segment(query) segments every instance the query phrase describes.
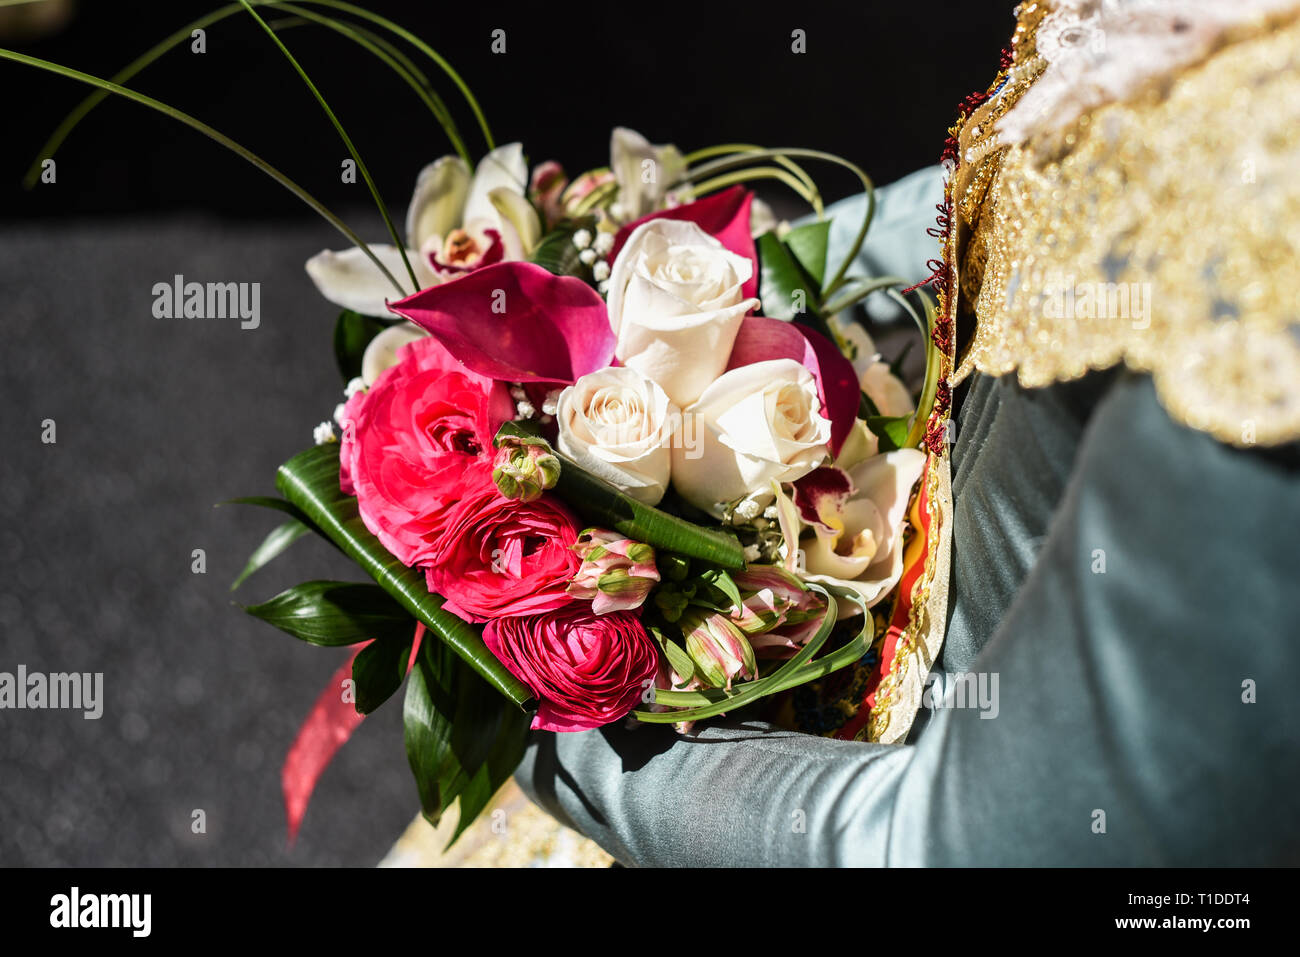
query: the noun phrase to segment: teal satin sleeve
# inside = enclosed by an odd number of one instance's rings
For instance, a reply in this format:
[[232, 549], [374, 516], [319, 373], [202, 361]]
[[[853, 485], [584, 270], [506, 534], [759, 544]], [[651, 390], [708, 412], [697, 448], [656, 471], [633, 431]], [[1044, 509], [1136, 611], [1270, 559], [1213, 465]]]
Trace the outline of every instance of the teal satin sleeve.
[[[1294, 588], [1300, 508], [1300, 475], [1282, 456], [1230, 449], [1169, 420], [1144, 377], [1116, 374], [1107, 385], [1079, 438], [1064, 488], [1022, 584], [970, 663], [971, 671], [997, 677], [996, 714], [976, 708], [940, 708], [912, 744], [888, 746], [834, 741], [751, 725], [718, 725], [682, 738], [663, 728], [610, 728], [578, 734], [535, 734], [517, 778], [534, 799], [630, 865], [1231, 864], [1300, 862], [1300, 701], [1289, 682], [1300, 670], [1300, 591]], [[1015, 423], [1007, 405], [1043, 399], [1008, 383], [999, 411], [981, 426], [978, 415], [957, 439], [963, 454], [978, 456], [1000, 423]], [[986, 538], [1018, 533], [998, 526], [996, 511], [975, 526], [955, 520], [957, 554]], [[978, 564], [971, 563], [963, 600], [979, 601]], [[989, 467], [979, 481], [996, 483], [997, 468]]]

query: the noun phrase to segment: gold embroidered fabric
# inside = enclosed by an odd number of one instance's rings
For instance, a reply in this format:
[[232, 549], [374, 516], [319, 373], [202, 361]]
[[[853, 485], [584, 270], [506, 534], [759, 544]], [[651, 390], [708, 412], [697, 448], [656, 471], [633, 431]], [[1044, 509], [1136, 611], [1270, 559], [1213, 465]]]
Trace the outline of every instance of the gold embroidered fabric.
[[1235, 29], [1202, 61], [1150, 82], [1127, 98], [1086, 111], [1070, 124], [1015, 145], [1000, 145], [996, 126], [1045, 68], [1034, 46], [1034, 32], [1049, 4], [1021, 5], [1011, 65], [1001, 89], [967, 119], [958, 139], [960, 161], [953, 178], [957, 287], [976, 318], [976, 331], [953, 378], [954, 385], [976, 369], [996, 376], [1015, 372], [1024, 387], [1040, 387], [1120, 363], [1151, 374], [1162, 402], [1174, 419], [1236, 446], [1273, 445], [1300, 439], [1300, 68], [1300, 22], [1293, 14]]

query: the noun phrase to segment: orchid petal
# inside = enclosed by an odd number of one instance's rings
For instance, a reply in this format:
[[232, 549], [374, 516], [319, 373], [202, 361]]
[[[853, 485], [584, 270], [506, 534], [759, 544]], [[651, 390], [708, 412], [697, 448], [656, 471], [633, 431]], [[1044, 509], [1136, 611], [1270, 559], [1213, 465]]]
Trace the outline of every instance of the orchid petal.
[[515, 142], [498, 147], [487, 154], [478, 164], [470, 186], [462, 217], [464, 222], [485, 218], [496, 220], [496, 212], [489, 195], [494, 189], [505, 188], [523, 195], [528, 184], [528, 174], [521, 143]]
[[469, 189], [470, 173], [467, 164], [457, 156], [444, 156], [423, 168], [418, 176], [414, 193], [407, 212], [406, 231], [408, 245], [418, 250], [423, 248], [425, 241], [433, 237], [443, 237], [460, 225]]
[[552, 382], [570, 384], [582, 375], [607, 367], [613, 359], [615, 340], [602, 299], [589, 285], [574, 277], [558, 276], [532, 263], [504, 262], [482, 268], [394, 303], [390, 309], [432, 333], [467, 369], [498, 380], [514, 382]]
[[523, 195], [505, 187], [499, 187], [490, 191], [489, 196], [490, 201], [505, 223], [513, 227], [518, 237], [523, 255], [529, 255], [540, 240], [542, 233], [542, 226], [536, 211], [532, 205]]
[[[321, 295], [332, 303], [365, 315], [387, 316], [387, 300], [399, 296], [399, 292], [359, 247], [339, 252], [325, 250], [310, 258], [304, 267]], [[371, 245], [370, 250], [394, 276], [405, 275], [406, 271], [399, 248], [389, 245]], [[407, 255], [422, 285], [433, 285], [437, 280], [430, 270], [424, 266], [415, 252], [408, 251]]]

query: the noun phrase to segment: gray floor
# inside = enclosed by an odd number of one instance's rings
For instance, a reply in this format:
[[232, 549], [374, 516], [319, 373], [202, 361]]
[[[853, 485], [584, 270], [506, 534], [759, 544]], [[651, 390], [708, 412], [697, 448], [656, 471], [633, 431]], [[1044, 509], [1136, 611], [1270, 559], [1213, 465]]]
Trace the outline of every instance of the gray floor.
[[[274, 520], [269, 511], [212, 505], [236, 495], [272, 493], [275, 467], [311, 442], [311, 427], [330, 415], [341, 394], [329, 339], [337, 310], [319, 298], [301, 268], [305, 257], [323, 247], [345, 245], [325, 225], [278, 228], [189, 220], [68, 227], [6, 227], [0, 241], [0, 462], [0, 672], [104, 672], [105, 711], [98, 722], [68, 711], [0, 711], [0, 865], [369, 865], [377, 862], [418, 808], [402, 745], [399, 698], [367, 720], [321, 781], [296, 848], [287, 850], [279, 781], [280, 762], [301, 720], [345, 652], [308, 646], [248, 617], [232, 601], [228, 586]], [[236, 320], [155, 319], [152, 286], [179, 273], [188, 280], [261, 282], [261, 328], [243, 331]], [[360, 576], [325, 544], [307, 538], [239, 590], [240, 601], [260, 600], [301, 579]], [[193, 548], [206, 550], [207, 574], [191, 573]], [[56, 420], [57, 443], [40, 441], [44, 419]], [[191, 833], [193, 810], [206, 812], [206, 834]]]

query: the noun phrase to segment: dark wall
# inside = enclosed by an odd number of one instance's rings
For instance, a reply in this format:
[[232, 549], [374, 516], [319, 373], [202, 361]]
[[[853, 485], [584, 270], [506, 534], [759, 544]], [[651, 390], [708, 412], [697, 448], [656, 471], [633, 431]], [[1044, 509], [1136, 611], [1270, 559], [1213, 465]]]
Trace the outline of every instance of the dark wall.
[[[988, 83], [1014, 23], [1010, 0], [973, 0], [959, 4], [857, 3], [788, 4], [782, 13], [762, 13], [767, 4], [610, 4], [602, 7], [377, 1], [363, 5], [403, 24], [448, 58], [480, 99], [498, 142], [522, 139], [532, 160], [559, 157], [572, 170], [605, 164], [610, 126], [629, 124], [657, 142], [672, 140], [685, 149], [733, 141], [817, 147], [855, 159], [881, 184], [937, 159], [947, 124], [961, 96]], [[0, 212], [22, 218], [193, 209], [253, 217], [307, 214], [289, 193], [200, 135], [134, 104], [113, 100], [99, 107], [58, 154], [57, 183], [24, 193], [18, 180], [56, 123], [87, 91], [78, 84], [13, 63], [0, 62], [6, 116], [0, 171]], [[338, 170], [346, 151], [308, 92], [250, 17], [240, 12], [207, 31], [207, 53], [194, 55], [184, 43], [131, 84], [212, 124], [279, 166], [331, 206], [364, 202], [364, 185], [343, 186]], [[298, 26], [281, 34], [334, 106], [392, 206], [404, 208], [416, 170], [450, 148], [416, 96], [394, 75], [345, 40], [317, 26]], [[81, 0], [75, 19], [56, 36], [17, 47], [24, 52], [106, 77], [175, 29], [218, 5], [186, 0], [129, 3]], [[472, 117], [445, 77], [437, 82], [474, 154], [481, 150]], [[806, 30], [807, 53], [791, 53], [791, 31]], [[506, 30], [506, 54], [491, 53], [491, 34]], [[848, 192], [852, 182], [829, 174], [827, 192]]]

